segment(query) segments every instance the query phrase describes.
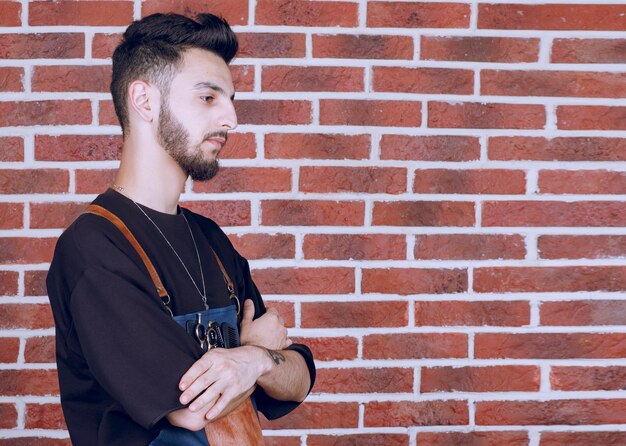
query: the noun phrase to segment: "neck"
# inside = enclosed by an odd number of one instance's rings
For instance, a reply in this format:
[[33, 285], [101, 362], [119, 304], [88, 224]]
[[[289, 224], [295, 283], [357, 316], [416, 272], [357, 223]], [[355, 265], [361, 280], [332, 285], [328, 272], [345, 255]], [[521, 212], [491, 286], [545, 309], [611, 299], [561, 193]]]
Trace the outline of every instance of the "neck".
[[118, 191], [122, 188], [122, 193], [134, 201], [157, 211], [170, 214], [176, 214], [178, 202], [187, 177], [178, 164], [157, 144], [138, 144], [129, 136], [123, 145], [121, 162], [114, 183]]

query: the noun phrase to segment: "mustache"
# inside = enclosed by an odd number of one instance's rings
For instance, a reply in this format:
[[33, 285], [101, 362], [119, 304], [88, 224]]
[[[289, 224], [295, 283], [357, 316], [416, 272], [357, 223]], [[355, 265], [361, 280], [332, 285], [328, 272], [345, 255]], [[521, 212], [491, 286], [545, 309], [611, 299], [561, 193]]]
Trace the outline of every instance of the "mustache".
[[224, 138], [225, 142], [228, 140], [228, 136], [227, 132], [221, 131], [217, 131], [219, 132], [212, 132], [205, 135], [203, 141], [205, 141], [211, 138], [219, 137]]

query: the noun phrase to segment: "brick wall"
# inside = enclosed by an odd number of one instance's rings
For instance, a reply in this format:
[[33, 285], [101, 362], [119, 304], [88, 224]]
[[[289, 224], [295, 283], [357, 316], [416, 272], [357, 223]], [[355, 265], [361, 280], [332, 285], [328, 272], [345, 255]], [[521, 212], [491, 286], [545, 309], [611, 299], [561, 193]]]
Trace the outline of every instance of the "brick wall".
[[51, 316], [43, 283], [56, 239], [86, 204], [111, 183], [119, 156], [120, 137], [108, 91], [111, 50], [129, 21], [156, 11], [211, 11], [225, 16], [240, 35], [241, 53], [233, 65], [240, 125], [224, 152], [223, 171], [208, 184], [189, 184], [182, 201], [223, 225], [237, 247], [251, 260], [254, 278], [269, 302], [280, 309], [296, 338], [306, 340], [315, 352], [320, 375], [313, 393], [300, 409], [280, 421], [264, 423], [269, 445], [626, 445], [626, 316], [626, 138], [626, 6], [625, 2], [557, 1], [385, 1], [225, 0], [203, 1], [0, 1], [0, 445], [69, 445], [58, 401]]

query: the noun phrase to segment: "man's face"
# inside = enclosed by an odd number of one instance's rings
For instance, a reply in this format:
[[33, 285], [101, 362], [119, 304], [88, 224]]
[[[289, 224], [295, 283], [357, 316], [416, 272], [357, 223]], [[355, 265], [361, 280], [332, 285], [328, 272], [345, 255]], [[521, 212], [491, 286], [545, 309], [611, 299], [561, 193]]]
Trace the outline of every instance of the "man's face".
[[169, 92], [163, 92], [158, 125], [158, 134], [159, 142], [165, 150], [179, 165], [188, 176], [197, 181], [208, 180], [215, 176], [218, 170], [218, 155], [227, 138], [227, 132], [238, 125], [232, 101], [234, 92], [230, 70], [221, 58], [207, 51], [196, 49], [190, 49], [185, 52], [180, 71], [176, 74], [171, 83]]

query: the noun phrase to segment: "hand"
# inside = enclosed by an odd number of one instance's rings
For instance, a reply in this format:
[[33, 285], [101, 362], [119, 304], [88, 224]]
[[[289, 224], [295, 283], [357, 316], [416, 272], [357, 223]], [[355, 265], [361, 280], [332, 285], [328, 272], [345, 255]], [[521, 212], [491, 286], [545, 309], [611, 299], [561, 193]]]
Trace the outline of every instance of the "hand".
[[195, 362], [181, 379], [179, 386], [184, 391], [181, 395], [180, 402], [186, 404], [195, 399], [188, 409], [193, 412], [207, 411], [205, 418], [212, 421], [218, 417], [227, 413], [226, 409], [233, 410], [243, 400], [242, 396], [249, 394], [256, 384], [258, 378], [272, 367], [271, 360], [263, 349], [251, 346], [246, 346], [230, 349], [212, 349]]
[[275, 308], [268, 308], [266, 313], [254, 321], [254, 305], [251, 299], [246, 299], [244, 302], [243, 315], [241, 323], [241, 336], [240, 334], [241, 345], [254, 345], [263, 347], [272, 350], [283, 350], [293, 343], [287, 336], [287, 330], [282, 319]]

